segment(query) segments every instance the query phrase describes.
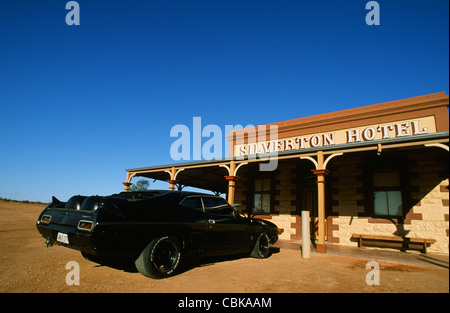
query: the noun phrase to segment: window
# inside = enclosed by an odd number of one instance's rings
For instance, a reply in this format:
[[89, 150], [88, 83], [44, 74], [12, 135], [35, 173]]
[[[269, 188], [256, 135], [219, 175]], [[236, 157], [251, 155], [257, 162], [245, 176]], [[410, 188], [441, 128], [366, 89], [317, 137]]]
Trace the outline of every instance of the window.
[[364, 184], [364, 198], [365, 214], [374, 218], [395, 220], [401, 222], [405, 217], [406, 213], [410, 211], [412, 207], [409, 166], [410, 162], [407, 154], [390, 154], [386, 153], [379, 156], [363, 158], [364, 168], [363, 174]]
[[189, 198], [185, 198], [181, 203], [183, 205], [187, 207], [201, 211], [203, 211], [203, 207], [202, 205], [201, 198], [199, 197], [187, 197]]
[[374, 215], [379, 216], [387, 216], [398, 217], [403, 215], [402, 190], [401, 192], [400, 176], [398, 172], [377, 172], [373, 174], [373, 181], [374, 203]]
[[254, 198], [253, 213], [258, 213], [269, 214], [271, 206], [271, 198], [272, 180], [269, 178], [258, 178], [254, 180]]
[[225, 199], [218, 197], [202, 197], [203, 204], [205, 209], [205, 212], [212, 214], [224, 215], [228, 215], [232, 216], [234, 211], [233, 209], [228, 203]]

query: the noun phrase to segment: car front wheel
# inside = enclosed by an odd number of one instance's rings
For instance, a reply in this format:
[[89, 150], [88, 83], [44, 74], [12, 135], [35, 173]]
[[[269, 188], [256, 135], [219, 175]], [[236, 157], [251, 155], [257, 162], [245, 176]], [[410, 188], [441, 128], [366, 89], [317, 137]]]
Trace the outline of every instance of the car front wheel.
[[258, 237], [255, 243], [255, 245], [250, 255], [251, 257], [258, 258], [265, 258], [269, 257], [270, 253], [270, 240], [269, 236], [265, 233], [261, 233]]
[[164, 236], [152, 240], [142, 252], [135, 262], [136, 267], [141, 274], [148, 277], [156, 279], [166, 278], [175, 274], [177, 269], [179, 268], [181, 256], [181, 244], [177, 238], [169, 236]]

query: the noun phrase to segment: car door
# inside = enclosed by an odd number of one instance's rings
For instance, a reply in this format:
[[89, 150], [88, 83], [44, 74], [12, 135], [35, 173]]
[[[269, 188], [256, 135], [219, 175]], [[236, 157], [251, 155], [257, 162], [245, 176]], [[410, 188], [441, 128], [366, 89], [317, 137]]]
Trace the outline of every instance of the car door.
[[235, 210], [221, 197], [202, 197], [207, 225], [207, 249], [210, 255], [221, 255], [242, 253], [247, 246], [248, 236], [248, 222], [246, 218], [242, 218], [238, 214], [234, 214]]
[[189, 228], [191, 244], [196, 248], [202, 248], [206, 245], [207, 241], [206, 226], [207, 228], [206, 222], [205, 215], [202, 202], [201, 197], [197, 196], [189, 196], [182, 200], [180, 204], [186, 207], [191, 209], [189, 215]]

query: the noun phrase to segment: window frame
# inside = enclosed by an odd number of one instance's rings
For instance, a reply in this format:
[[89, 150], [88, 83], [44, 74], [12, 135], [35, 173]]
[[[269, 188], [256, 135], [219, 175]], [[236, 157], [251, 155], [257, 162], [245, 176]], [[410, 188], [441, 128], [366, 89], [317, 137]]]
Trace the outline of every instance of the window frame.
[[[373, 216], [375, 217], [398, 218], [404, 216], [404, 199], [403, 192], [401, 184], [401, 175], [400, 171], [388, 170], [376, 170], [372, 172], [372, 180], [375, 181], [375, 174], [386, 173], [394, 173], [398, 175], [399, 185], [393, 186], [375, 186], [375, 183], [373, 182], [372, 190], [373, 194]], [[376, 213], [376, 209], [375, 202], [376, 204], [376, 199], [375, 192], [386, 192], [386, 208], [387, 214]], [[400, 215], [391, 213], [392, 212], [396, 211], [395, 208], [390, 208], [389, 197], [389, 192], [400, 192], [401, 204], [401, 211]]]
[[[203, 202], [200, 195], [190, 195], [192, 196], [188, 196], [182, 199], [179, 204], [191, 209], [199, 211], [204, 213], [204, 207]], [[198, 198], [200, 202], [201, 206], [199, 209], [188, 206], [184, 204], [183, 204], [186, 200], [190, 199], [194, 199], [192, 198]]]
[[[227, 200], [219, 196], [210, 195], [212, 196], [204, 195], [190, 195], [181, 200], [179, 204], [191, 209], [194, 210], [204, 213], [226, 217], [233, 216], [235, 216], [235, 212], [234, 214], [235, 209], [229, 204]], [[212, 212], [207, 211], [204, 199], [207, 198], [221, 199], [224, 203], [223, 206], [225, 206], [230, 209], [229, 210], [230, 214], [224, 214]], [[199, 199], [201, 206], [201, 208], [196, 208], [185, 205], [184, 202], [189, 199], [192, 199], [195, 198]]]
[[[261, 173], [263, 172], [258, 172], [251, 176], [250, 180], [251, 184], [250, 189], [251, 190], [249, 200], [251, 205], [247, 208], [247, 213], [254, 215], [267, 215], [274, 214], [275, 202], [275, 176], [273, 172]], [[263, 211], [255, 211], [255, 194], [269, 194], [269, 212]], [[270, 180], [270, 190], [266, 191], [262, 190], [260, 191], [256, 191], [256, 180]]]
[[[406, 154], [401, 154], [399, 155], [385, 155], [364, 159], [364, 192], [365, 214], [366, 216], [370, 216], [375, 219], [387, 219], [397, 221], [404, 220], [411, 207], [411, 196], [408, 171], [409, 163], [408, 158]], [[375, 191], [401, 191], [401, 196], [402, 206], [401, 215], [389, 215], [389, 207], [387, 209], [388, 214], [375, 214]], [[399, 179], [399, 186], [375, 186], [374, 181], [374, 175], [378, 173], [394, 173], [398, 173]]]
[[[235, 216], [234, 212], [235, 210], [228, 202], [228, 201], [221, 197], [217, 196], [200, 196], [203, 208], [203, 212], [207, 214], [215, 215], [225, 217], [233, 217]], [[205, 198], [210, 198], [219, 199], [223, 200], [224, 204], [220, 206], [222, 206], [227, 207], [225, 208], [229, 209], [230, 214], [225, 214], [207, 211], [207, 208], [204, 201]]]

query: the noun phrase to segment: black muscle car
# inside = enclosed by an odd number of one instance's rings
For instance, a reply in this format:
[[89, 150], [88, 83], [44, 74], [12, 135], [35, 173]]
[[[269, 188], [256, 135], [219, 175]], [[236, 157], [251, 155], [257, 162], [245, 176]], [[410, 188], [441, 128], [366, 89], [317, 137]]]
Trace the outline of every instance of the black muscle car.
[[47, 246], [56, 244], [79, 250], [86, 259], [95, 261], [101, 258], [125, 257], [135, 260], [136, 267], [141, 274], [154, 278], [164, 278], [175, 274], [183, 263], [197, 261], [200, 257], [248, 253], [251, 257], [264, 258], [269, 257], [269, 246], [278, 240], [278, 228], [273, 223], [263, 220], [242, 216], [221, 197], [193, 192], [155, 190], [143, 192], [124, 192], [107, 196], [74, 196], [64, 203], [53, 197], [52, 202], [40, 215], [36, 224], [38, 230], [46, 240]]

